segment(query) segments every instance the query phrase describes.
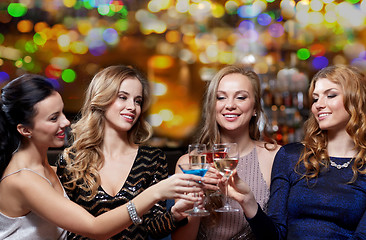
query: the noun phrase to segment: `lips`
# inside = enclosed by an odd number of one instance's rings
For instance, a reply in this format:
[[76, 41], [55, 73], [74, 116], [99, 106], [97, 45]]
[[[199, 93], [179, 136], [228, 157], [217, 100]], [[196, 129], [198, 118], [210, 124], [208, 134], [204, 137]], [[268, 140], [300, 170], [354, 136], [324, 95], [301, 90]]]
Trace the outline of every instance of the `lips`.
[[318, 119], [321, 120], [325, 119], [327, 116], [332, 115], [329, 113], [319, 113], [318, 115]]
[[121, 115], [125, 120], [129, 122], [133, 122], [133, 121], [135, 117], [134, 115], [128, 114], [121, 114]]
[[58, 132], [56, 135], [57, 138], [64, 139], [65, 137], [65, 133], [62, 129], [62, 131]]

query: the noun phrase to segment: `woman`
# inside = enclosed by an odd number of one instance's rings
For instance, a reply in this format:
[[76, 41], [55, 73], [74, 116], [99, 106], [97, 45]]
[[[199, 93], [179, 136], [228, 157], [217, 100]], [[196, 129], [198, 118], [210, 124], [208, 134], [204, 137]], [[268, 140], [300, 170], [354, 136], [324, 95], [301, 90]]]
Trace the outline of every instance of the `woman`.
[[[254, 191], [262, 207], [265, 208], [269, 195], [270, 173], [274, 157], [279, 147], [273, 141], [269, 142], [261, 140], [261, 134], [258, 127], [260, 120], [264, 114], [261, 104], [261, 96], [260, 81], [258, 75], [254, 72], [239, 66], [226, 66], [217, 73], [209, 84], [205, 94], [202, 117], [202, 125], [197, 142], [206, 144], [210, 149], [215, 143], [226, 142], [236, 142], [239, 148], [240, 158], [237, 168], [240, 177], [247, 180]], [[196, 218], [189, 218], [189, 224], [177, 230], [174, 234], [174, 239], [218, 239], [222, 240], [229, 239], [252, 239], [250, 228], [244, 218], [243, 212], [235, 213], [224, 213], [216, 214], [213, 210], [210, 216], [202, 219]], [[187, 163], [189, 160], [187, 155], [183, 155], [178, 161], [177, 166], [181, 163]], [[218, 201], [211, 198], [209, 204], [206, 208], [211, 209], [213, 201]], [[241, 208], [236, 202], [230, 201], [231, 205], [237, 208]], [[180, 172], [178, 166], [175, 172]]]
[[[96, 239], [105, 239], [121, 231], [133, 222], [137, 222], [140, 215], [148, 210], [157, 202], [162, 199], [180, 197], [190, 199], [183, 192], [195, 191], [195, 188], [187, 187], [188, 181], [190, 186], [200, 186], [194, 182], [189, 180], [200, 180], [196, 176], [188, 175], [175, 176], [167, 180], [162, 181], [143, 192], [129, 203], [97, 217], [92, 216], [86, 210], [69, 200], [56, 174], [47, 161], [47, 151], [49, 147], [62, 147], [64, 143], [65, 129], [69, 124], [63, 113], [63, 103], [60, 95], [44, 77], [36, 75], [24, 75], [7, 84], [1, 91], [0, 112], [0, 199], [0, 239], [32, 239], [36, 240], [55, 239], [65, 239], [65, 229]], [[190, 198], [193, 201], [198, 199]]]
[[[82, 206], [89, 212], [95, 216], [99, 215], [126, 203], [131, 200], [151, 186], [168, 177], [166, 157], [160, 149], [142, 145], [151, 135], [151, 127], [145, 120], [150, 99], [148, 82], [136, 69], [121, 65], [108, 67], [97, 73], [92, 80], [86, 92], [86, 98], [81, 111], [81, 117], [78, 122], [72, 125], [72, 131], [74, 138], [72, 146], [66, 149], [63, 155], [65, 160], [59, 169], [59, 174], [70, 199]], [[167, 211], [165, 201], [161, 201], [154, 205], [142, 218], [144, 223], [137, 225], [132, 225], [123, 231], [112, 237], [111, 239], [145, 239], [150, 235], [155, 238], [164, 237], [186, 221], [184, 216], [179, 213], [180, 209], [176, 206]], [[70, 233], [68, 239], [84, 239], [79, 235]], [[184, 204], [181, 208], [185, 211]]]
[[354, 67], [341, 65], [327, 67], [321, 70], [314, 76], [309, 89], [309, 95], [312, 100], [311, 114], [305, 125], [305, 133], [303, 142], [290, 144], [282, 147], [275, 158], [272, 175], [271, 193], [269, 204], [268, 216], [265, 215], [257, 204], [247, 185], [235, 175], [231, 183], [237, 191], [232, 191], [232, 196], [239, 201], [258, 239], [294, 239], [298, 240], [307, 239], [366, 239], [366, 177], [365, 172], [366, 154], [366, 79], [364, 74]]

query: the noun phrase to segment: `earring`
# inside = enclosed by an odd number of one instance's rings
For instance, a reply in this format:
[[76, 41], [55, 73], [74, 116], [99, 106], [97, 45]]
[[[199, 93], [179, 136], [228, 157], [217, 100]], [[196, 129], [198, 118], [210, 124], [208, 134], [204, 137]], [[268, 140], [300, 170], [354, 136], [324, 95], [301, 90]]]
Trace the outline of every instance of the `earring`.
[[30, 135], [26, 137], [30, 138], [28, 139], [31, 139], [32, 136]]

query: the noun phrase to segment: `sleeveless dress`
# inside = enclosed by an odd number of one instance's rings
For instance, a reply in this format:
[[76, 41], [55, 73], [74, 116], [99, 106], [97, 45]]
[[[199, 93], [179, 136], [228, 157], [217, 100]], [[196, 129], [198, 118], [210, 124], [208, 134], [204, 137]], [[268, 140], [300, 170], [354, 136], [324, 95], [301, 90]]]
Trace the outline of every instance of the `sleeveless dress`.
[[[57, 240], [66, 239], [66, 231], [49, 222], [45, 220], [41, 217], [31, 211], [27, 215], [18, 217], [9, 217], [5, 215], [0, 212], [0, 239], [13, 240], [25, 239], [30, 240]], [[9, 176], [17, 173], [24, 170], [33, 172], [40, 176], [46, 180], [52, 185], [49, 179], [30, 169], [24, 168], [7, 175], [0, 179], [0, 183], [4, 179]], [[64, 196], [67, 197], [67, 196], [64, 190]]]
[[[239, 209], [239, 212], [219, 213], [219, 220], [217, 224], [213, 225], [208, 225], [204, 218], [202, 218], [197, 239], [203, 240], [202, 239], [212, 240], [216, 239], [225, 240], [233, 239], [232, 240], [244, 239], [247, 240], [255, 238], [240, 206], [235, 200], [228, 198], [229, 204], [234, 207]], [[269, 197], [269, 188], [264, 179], [259, 165], [257, 152], [255, 146], [252, 151], [245, 156], [240, 157], [237, 167], [238, 176], [249, 185], [257, 201], [263, 209], [267, 209], [267, 204]]]

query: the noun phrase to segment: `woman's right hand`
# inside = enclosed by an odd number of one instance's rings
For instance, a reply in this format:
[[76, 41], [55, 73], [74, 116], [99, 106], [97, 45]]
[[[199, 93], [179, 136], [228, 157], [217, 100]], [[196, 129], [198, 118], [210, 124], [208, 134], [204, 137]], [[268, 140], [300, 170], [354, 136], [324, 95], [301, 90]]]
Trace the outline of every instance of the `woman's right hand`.
[[177, 198], [183, 199], [194, 202], [199, 200], [201, 197], [195, 197], [194, 194], [186, 194], [189, 193], [197, 193], [202, 192], [198, 195], [202, 195], [203, 191], [202, 190], [202, 182], [204, 182], [204, 178], [195, 175], [189, 174], [177, 173], [162, 181], [155, 185], [157, 193], [160, 194], [160, 200], [171, 199], [179, 199]]
[[237, 201], [241, 206], [245, 214], [248, 218], [250, 218], [254, 217], [257, 212], [258, 208], [258, 206], [256, 200], [252, 191], [248, 184], [246, 182], [242, 181], [238, 175], [236, 170], [235, 169], [233, 173], [231, 176], [228, 180], [228, 195], [233, 199]]

